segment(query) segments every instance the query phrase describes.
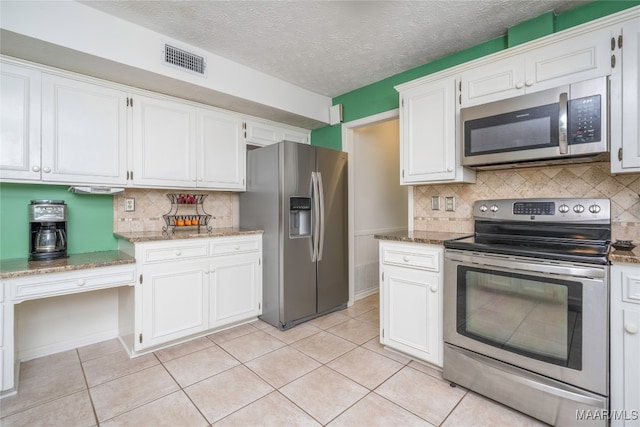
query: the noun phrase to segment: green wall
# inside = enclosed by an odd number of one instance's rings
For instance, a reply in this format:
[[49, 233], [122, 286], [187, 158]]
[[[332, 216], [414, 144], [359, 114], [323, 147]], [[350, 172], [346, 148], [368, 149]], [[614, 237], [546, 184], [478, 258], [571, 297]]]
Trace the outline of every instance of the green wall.
[[[339, 96], [333, 99], [333, 105], [343, 104], [343, 121], [348, 122], [398, 108], [399, 98], [394, 86], [491, 54], [528, 41], [609, 15], [640, 4], [640, 0], [615, 1], [599, 0], [556, 16], [552, 13], [547, 13], [509, 28], [508, 35], [484, 42], [466, 50], [461, 51], [353, 91]], [[342, 150], [341, 125], [322, 127], [312, 131], [312, 144], [331, 148], [338, 150]]]
[[29, 231], [28, 212], [28, 206], [33, 199], [43, 199], [64, 200], [68, 206], [67, 212], [68, 220], [67, 228], [68, 234], [68, 253], [94, 252], [117, 249], [117, 240], [113, 235], [113, 196], [107, 195], [79, 195], [68, 192], [68, 186], [33, 184], [20, 184], [0, 183], [0, 260], [28, 257], [29, 248], [28, 235]]

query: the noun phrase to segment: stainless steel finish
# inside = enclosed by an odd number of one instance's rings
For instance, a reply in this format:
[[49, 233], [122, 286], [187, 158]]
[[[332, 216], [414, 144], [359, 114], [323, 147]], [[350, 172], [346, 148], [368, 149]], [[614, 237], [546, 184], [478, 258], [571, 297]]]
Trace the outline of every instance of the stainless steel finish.
[[66, 221], [67, 217], [67, 206], [64, 201], [56, 200], [32, 200], [29, 206], [29, 222], [57, 222]]
[[601, 412], [608, 409], [608, 402], [607, 398], [490, 358], [474, 352], [445, 343], [444, 352], [445, 362], [443, 377], [455, 383], [465, 384], [465, 387], [537, 418], [551, 425], [564, 426], [574, 425], [585, 426], [607, 426], [606, 419], [590, 419], [577, 422], [576, 416], [581, 411]]
[[[346, 213], [347, 202], [346, 153], [290, 142], [283, 142], [247, 152], [247, 191], [240, 194], [240, 227], [263, 230], [263, 310], [262, 319], [282, 330], [329, 311], [345, 307], [348, 300], [348, 291]], [[311, 197], [311, 213], [312, 231], [309, 236], [290, 237], [288, 232], [290, 228], [289, 199], [293, 197]], [[324, 186], [320, 184], [320, 172]]]
[[[608, 139], [608, 115], [609, 103], [608, 78], [604, 77], [594, 79], [502, 100], [461, 109], [460, 113], [462, 129], [461, 148], [462, 157], [461, 162], [463, 166], [475, 166], [479, 167], [522, 162], [568, 158], [576, 156], [594, 155], [608, 152], [609, 148]], [[552, 147], [517, 150], [470, 156], [465, 156], [465, 138], [464, 125], [466, 121], [503, 114], [545, 105], [557, 103], [563, 94], [568, 94], [568, 100], [576, 99], [594, 95], [601, 95], [601, 109], [600, 126], [602, 134], [601, 141], [578, 144], [569, 144], [565, 155], [562, 148]], [[560, 108], [566, 110], [566, 104]]]
[[320, 221], [318, 220], [319, 216], [320, 209], [319, 200], [318, 193], [319, 195], [317, 176], [316, 172], [311, 172], [311, 196], [313, 201], [314, 207], [313, 215], [314, 221], [313, 235], [312, 236], [313, 251], [311, 259], [314, 262], [318, 260], [318, 243], [320, 231]]
[[[459, 251], [445, 249], [444, 277], [452, 281], [444, 285], [444, 338], [446, 342], [528, 370], [606, 396], [608, 392], [608, 270], [608, 266], [560, 265], [557, 270], [548, 262], [533, 258], [519, 258], [513, 261], [506, 257], [483, 253], [473, 253], [473, 257], [461, 257]], [[458, 266], [466, 265], [494, 271], [509, 272], [517, 271], [533, 278], [538, 277], [543, 280], [550, 277], [581, 283], [583, 291], [583, 313], [589, 313], [582, 320], [583, 338], [582, 367], [580, 371], [544, 362], [482, 343], [458, 333], [456, 329], [457, 285], [456, 280]], [[565, 274], [576, 272], [576, 276]]]
[[[610, 199], [563, 198], [540, 198], [536, 199], [525, 199], [531, 202], [554, 202], [556, 210], [554, 215], [517, 215], [513, 213], [513, 209], [514, 203], [522, 202], [524, 199], [511, 199], [479, 200], [474, 203], [473, 214], [475, 219], [509, 221], [550, 222], [566, 222], [579, 223], [583, 222], [609, 224], [611, 215], [611, 206]], [[575, 206], [596, 206], [600, 209], [596, 212], [585, 212], [584, 208], [580, 213], [576, 210]], [[486, 208], [491, 205], [491, 209]]]
[[607, 272], [605, 268], [588, 264], [576, 264], [533, 258], [519, 257], [507, 255], [492, 254], [488, 255], [484, 253], [447, 249], [446, 259], [453, 261], [469, 264], [477, 264], [484, 266], [500, 267], [504, 271], [517, 270], [515, 271], [543, 273], [558, 276], [563, 276], [568, 279], [576, 277], [583, 278], [603, 279], [607, 277]]
[[560, 93], [559, 102], [559, 154], [563, 155], [568, 154], [569, 148], [567, 136], [568, 111], [568, 96], [566, 92]]
[[321, 262], [324, 249], [325, 222], [324, 190], [321, 172], [317, 172], [317, 179], [319, 206], [320, 230], [319, 234], [319, 238], [318, 255], [317, 260]]

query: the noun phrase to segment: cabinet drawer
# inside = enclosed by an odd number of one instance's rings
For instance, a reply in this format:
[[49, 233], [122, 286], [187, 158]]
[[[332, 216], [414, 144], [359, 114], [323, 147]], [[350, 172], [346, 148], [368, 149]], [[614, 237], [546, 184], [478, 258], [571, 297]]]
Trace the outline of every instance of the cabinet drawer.
[[227, 239], [223, 238], [214, 240], [211, 244], [211, 253], [213, 256], [220, 255], [225, 255], [239, 253], [255, 252], [261, 250], [261, 238], [252, 237], [250, 238], [233, 238]]
[[440, 270], [441, 250], [435, 249], [420, 245], [406, 244], [408, 245], [385, 245], [381, 246], [381, 263], [389, 265], [404, 266], [423, 269], [437, 272]]
[[166, 246], [168, 245], [149, 247], [143, 249], [142, 261], [144, 264], [165, 261], [177, 261], [183, 259], [190, 259], [202, 257], [206, 257], [208, 254], [208, 244], [205, 240], [201, 242], [172, 245]]
[[82, 270], [65, 273], [55, 273], [8, 281], [7, 285], [11, 288], [11, 300], [15, 302], [62, 295], [133, 284], [135, 280], [135, 265], [104, 267]]

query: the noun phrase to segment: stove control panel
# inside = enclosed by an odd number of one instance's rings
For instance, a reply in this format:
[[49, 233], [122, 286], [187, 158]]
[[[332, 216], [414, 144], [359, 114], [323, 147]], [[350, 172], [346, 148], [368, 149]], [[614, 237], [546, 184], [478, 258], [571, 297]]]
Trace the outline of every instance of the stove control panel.
[[502, 199], [477, 201], [474, 205], [474, 218], [479, 219], [511, 220], [520, 221], [577, 222], [589, 222], [605, 223], [610, 222], [610, 199], [556, 199]]

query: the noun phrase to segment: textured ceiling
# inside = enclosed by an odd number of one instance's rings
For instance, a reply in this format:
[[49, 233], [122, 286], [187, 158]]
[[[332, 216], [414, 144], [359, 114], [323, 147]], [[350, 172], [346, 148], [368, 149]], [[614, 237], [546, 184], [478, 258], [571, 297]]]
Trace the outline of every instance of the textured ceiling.
[[82, 3], [123, 19], [320, 94], [334, 97], [504, 34], [510, 26], [552, 10], [559, 13], [579, 6], [589, 1], [558, 0], [380, 1], [112, 1], [91, 0]]

